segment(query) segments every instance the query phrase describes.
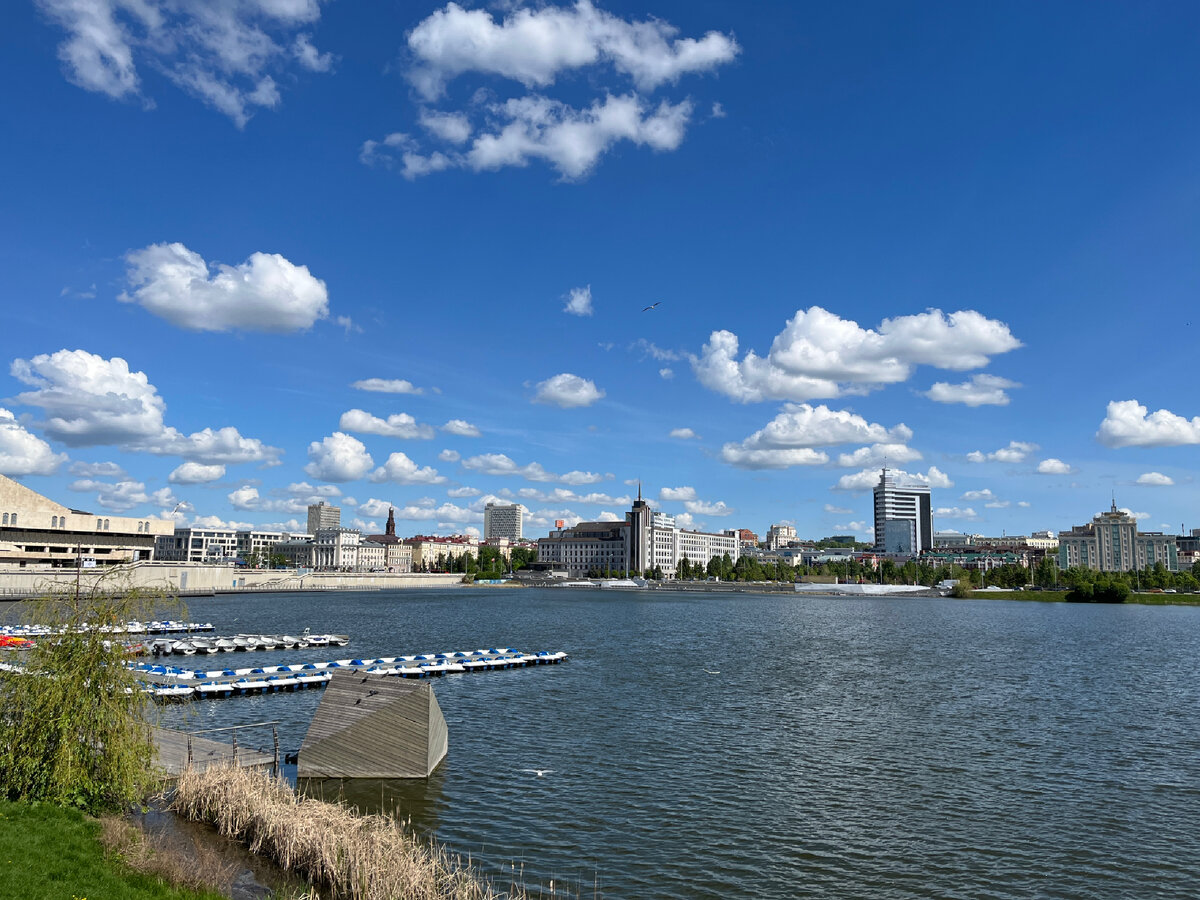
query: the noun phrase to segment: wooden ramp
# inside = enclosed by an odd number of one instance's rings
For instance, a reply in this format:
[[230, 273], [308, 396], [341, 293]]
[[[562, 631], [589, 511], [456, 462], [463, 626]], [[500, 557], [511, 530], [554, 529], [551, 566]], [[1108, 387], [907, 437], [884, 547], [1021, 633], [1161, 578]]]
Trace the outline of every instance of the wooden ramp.
[[273, 754], [259, 751], [239, 744], [234, 753], [234, 745], [164, 728], [152, 727], [154, 747], [154, 766], [169, 777], [178, 777], [189, 764], [189, 738], [190, 742], [190, 764], [200, 772], [214, 765], [226, 765], [234, 763], [240, 767], [255, 768], [271, 768], [275, 762]]
[[447, 726], [431, 686], [426, 682], [405, 680], [363, 673], [337, 672], [329, 683], [299, 751], [297, 774], [298, 778], [426, 778], [446, 756], [448, 744]]

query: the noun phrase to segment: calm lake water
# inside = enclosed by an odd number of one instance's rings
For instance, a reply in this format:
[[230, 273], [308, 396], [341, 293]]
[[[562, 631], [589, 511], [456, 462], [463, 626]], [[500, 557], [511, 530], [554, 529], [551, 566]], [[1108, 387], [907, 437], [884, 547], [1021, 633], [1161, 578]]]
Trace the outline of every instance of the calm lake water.
[[[514, 863], [530, 884], [607, 898], [917, 897], [1196, 898], [1200, 891], [1200, 608], [1074, 605], [1027, 602], [515, 589], [460, 589], [379, 593], [228, 596], [190, 601], [191, 618], [214, 623], [219, 632], [324, 630], [351, 634], [345, 650], [238, 655], [236, 661], [295, 662], [504, 646], [571, 653], [566, 665], [445, 677], [432, 682], [450, 730], [449, 756], [429, 781], [373, 783], [345, 794], [362, 805], [391, 807], [501, 880]], [[192, 729], [279, 719], [282, 747], [297, 750], [321, 692], [203, 701], [162, 711], [168, 721], [185, 714]], [[231, 666], [232, 654], [207, 658]]]

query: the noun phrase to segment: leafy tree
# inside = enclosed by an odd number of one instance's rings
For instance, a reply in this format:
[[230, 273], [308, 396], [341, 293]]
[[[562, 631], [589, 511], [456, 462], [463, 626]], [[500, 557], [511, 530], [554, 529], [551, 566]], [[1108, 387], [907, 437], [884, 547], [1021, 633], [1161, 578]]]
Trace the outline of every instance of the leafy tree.
[[686, 580], [692, 578], [692, 567], [685, 553], [678, 562], [676, 569], [676, 578], [682, 580]]
[[142, 797], [149, 783], [152, 742], [145, 718], [145, 698], [131, 670], [125, 666], [127, 653], [119, 637], [94, 626], [154, 617], [156, 604], [161, 616], [164, 597], [109, 585], [73, 596], [29, 604], [29, 620], [49, 626], [56, 634], [38, 639], [35, 647], [20, 657], [25, 673], [0, 672], [0, 789], [9, 800], [45, 801], [94, 813], [119, 807]]

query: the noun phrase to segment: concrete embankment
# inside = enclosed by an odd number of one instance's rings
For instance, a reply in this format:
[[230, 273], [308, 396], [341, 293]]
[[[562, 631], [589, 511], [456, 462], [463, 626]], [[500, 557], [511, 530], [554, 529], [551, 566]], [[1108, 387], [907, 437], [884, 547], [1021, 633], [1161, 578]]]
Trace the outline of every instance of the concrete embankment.
[[78, 580], [81, 591], [89, 592], [96, 587], [129, 588], [166, 591], [172, 594], [191, 596], [230, 592], [262, 592], [384, 590], [451, 587], [461, 584], [462, 575], [455, 574], [426, 574], [307, 572], [292, 570], [257, 570], [224, 566], [155, 562], [141, 562], [128, 565], [81, 570], [54, 568], [31, 568], [0, 570], [0, 599], [17, 599], [74, 592]]

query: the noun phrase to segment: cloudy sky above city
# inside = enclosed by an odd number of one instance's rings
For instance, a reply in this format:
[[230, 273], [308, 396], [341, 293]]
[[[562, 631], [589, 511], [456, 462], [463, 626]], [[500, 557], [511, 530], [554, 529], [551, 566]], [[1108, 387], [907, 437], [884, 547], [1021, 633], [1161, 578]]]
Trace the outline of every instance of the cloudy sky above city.
[[342, 0], [15, 0], [4, 7], [3, 350], [0, 471], [79, 510], [176, 517], [180, 522], [303, 528], [305, 506], [319, 498], [343, 506], [343, 521], [376, 531], [393, 505], [401, 534], [478, 531], [488, 499], [524, 502], [534, 538], [558, 520], [621, 518], [638, 489], [686, 526], [715, 530], [793, 522], [803, 536], [870, 532], [871, 490], [884, 463], [932, 487], [937, 530], [1019, 533], [1078, 525], [1115, 499], [1150, 531], [1199, 526], [1200, 403], [1189, 379], [1198, 337], [1200, 8], [1177, 4], [793, 3], [365, 3]]

